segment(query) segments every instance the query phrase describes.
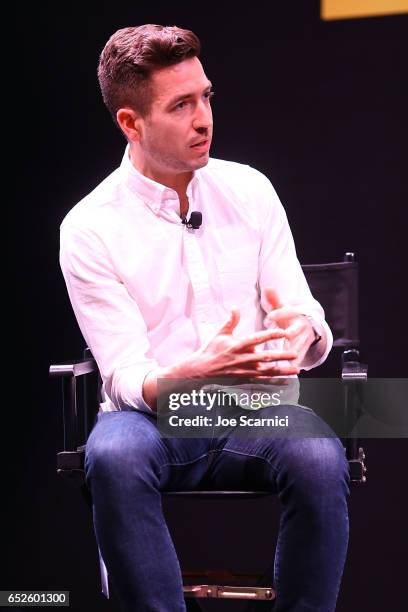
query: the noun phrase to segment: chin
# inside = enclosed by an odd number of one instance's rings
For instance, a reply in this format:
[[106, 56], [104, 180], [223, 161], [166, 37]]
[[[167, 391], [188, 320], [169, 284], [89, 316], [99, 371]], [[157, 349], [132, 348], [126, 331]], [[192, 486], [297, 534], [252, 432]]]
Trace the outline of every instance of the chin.
[[209, 161], [209, 155], [208, 153], [204, 155], [203, 154], [202, 158], [196, 160], [196, 161], [192, 163], [192, 169], [196, 170], [201, 168], [207, 165]]

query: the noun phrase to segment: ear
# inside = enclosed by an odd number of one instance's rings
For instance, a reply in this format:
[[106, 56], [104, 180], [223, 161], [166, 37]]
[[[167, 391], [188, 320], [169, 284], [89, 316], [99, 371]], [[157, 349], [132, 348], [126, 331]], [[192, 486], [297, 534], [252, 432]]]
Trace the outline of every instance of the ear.
[[125, 107], [118, 110], [116, 116], [117, 121], [121, 129], [129, 142], [139, 142], [141, 135], [141, 127], [142, 119], [140, 115], [130, 107]]

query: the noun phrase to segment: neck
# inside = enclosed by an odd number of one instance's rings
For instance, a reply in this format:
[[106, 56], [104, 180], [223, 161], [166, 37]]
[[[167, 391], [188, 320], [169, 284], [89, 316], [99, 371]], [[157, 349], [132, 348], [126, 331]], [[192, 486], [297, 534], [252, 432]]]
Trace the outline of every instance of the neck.
[[193, 172], [170, 173], [153, 166], [145, 159], [141, 159], [134, 148], [130, 147], [129, 154], [132, 165], [143, 175], [152, 180], [176, 191], [180, 200], [181, 215], [188, 210], [188, 201], [186, 193], [187, 187], [193, 176]]

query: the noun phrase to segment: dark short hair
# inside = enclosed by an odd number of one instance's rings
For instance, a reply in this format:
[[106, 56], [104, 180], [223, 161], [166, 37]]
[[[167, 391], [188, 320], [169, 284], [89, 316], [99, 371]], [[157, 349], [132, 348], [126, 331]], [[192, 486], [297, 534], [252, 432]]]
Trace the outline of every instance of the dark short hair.
[[116, 113], [121, 107], [129, 106], [145, 117], [149, 113], [154, 93], [151, 84], [151, 75], [155, 70], [182, 62], [186, 59], [198, 56], [201, 48], [199, 39], [193, 32], [173, 26], [166, 26], [151, 24], [134, 27], [129, 27], [118, 30], [110, 37], [101, 54], [98, 67], [98, 77], [102, 95], [105, 104], [116, 123]]

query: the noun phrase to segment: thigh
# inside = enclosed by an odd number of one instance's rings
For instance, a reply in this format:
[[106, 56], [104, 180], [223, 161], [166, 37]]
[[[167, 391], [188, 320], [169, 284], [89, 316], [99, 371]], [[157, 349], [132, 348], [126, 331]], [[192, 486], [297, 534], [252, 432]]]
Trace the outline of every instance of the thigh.
[[344, 472], [347, 468], [344, 450], [340, 441], [330, 427], [308, 407], [296, 405], [281, 405], [274, 407], [270, 407], [251, 413], [252, 418], [274, 419], [279, 418], [281, 423], [287, 415], [289, 426], [276, 428], [269, 425], [254, 427], [252, 432], [235, 430], [230, 432], [227, 438], [218, 440], [214, 457], [207, 478], [210, 487], [217, 489], [234, 490], [263, 490], [277, 493], [281, 487], [283, 478], [289, 474], [294, 474], [297, 479], [311, 480], [323, 474], [330, 474], [333, 470]]
[[88, 475], [97, 466], [104, 472], [116, 472], [118, 477], [126, 471], [137, 469], [140, 476], [147, 475], [156, 479], [159, 490], [180, 489], [189, 489], [197, 487], [207, 470], [211, 454], [211, 439], [164, 438], [158, 430], [156, 415], [138, 411], [116, 411], [98, 414], [98, 419], [87, 441], [85, 467]]

